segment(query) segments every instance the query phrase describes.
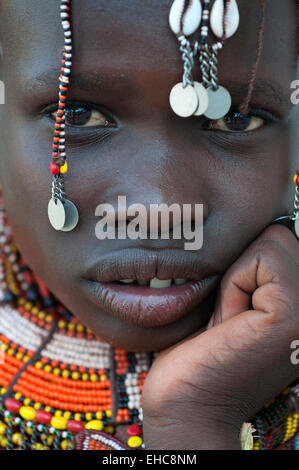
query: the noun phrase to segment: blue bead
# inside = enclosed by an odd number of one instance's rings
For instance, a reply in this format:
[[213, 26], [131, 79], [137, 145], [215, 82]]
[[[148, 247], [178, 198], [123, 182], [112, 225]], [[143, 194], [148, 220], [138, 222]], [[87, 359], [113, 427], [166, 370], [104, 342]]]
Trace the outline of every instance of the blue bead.
[[6, 302], [12, 302], [16, 300], [17, 298], [12, 292], [8, 291], [4, 294], [3, 299], [3, 301]]

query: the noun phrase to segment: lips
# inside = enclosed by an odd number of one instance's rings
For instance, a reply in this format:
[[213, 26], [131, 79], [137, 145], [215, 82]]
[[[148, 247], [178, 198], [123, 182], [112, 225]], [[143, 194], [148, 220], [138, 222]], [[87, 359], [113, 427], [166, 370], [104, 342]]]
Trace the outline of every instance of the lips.
[[156, 252], [140, 249], [127, 249], [104, 256], [89, 267], [83, 277], [83, 286], [87, 295], [91, 301], [104, 311], [125, 322], [133, 325], [147, 327], [163, 326], [174, 322], [185, 316], [199, 305], [217, 285], [221, 276], [212, 272], [211, 266], [202, 263], [196, 254], [177, 250], [164, 250], [160, 252]]

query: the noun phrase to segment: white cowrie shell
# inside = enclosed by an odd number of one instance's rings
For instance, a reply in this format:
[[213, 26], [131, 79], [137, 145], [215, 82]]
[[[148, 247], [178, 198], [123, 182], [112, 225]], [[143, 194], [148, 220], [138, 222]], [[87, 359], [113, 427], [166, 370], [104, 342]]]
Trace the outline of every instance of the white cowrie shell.
[[[230, 0], [227, 9], [225, 20], [225, 39], [229, 38], [234, 35], [238, 28], [240, 20], [239, 11], [238, 6], [236, 0]], [[224, 0], [215, 0], [211, 11], [210, 20], [211, 29], [215, 36], [219, 38], [223, 38], [224, 33], [223, 28]]]
[[186, 36], [193, 34], [198, 28], [200, 24], [201, 20], [202, 13], [202, 9], [200, 0], [174, 0], [174, 1], [170, 10], [169, 19], [169, 23], [172, 31], [175, 34], [183, 33]]

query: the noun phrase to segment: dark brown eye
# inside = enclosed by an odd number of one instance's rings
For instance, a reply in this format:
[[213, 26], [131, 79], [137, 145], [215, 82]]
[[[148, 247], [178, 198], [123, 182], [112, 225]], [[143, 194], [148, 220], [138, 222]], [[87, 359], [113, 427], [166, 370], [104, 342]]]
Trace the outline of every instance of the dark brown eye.
[[[65, 108], [65, 121], [66, 125], [70, 126], [85, 127], [116, 127], [112, 120], [100, 111], [94, 108], [89, 107], [81, 105], [70, 105]], [[56, 111], [51, 114], [54, 120], [56, 116]]]
[[239, 113], [232, 113], [218, 120], [210, 121], [209, 125], [209, 129], [214, 129], [227, 132], [248, 132], [256, 130], [260, 128], [265, 124], [265, 120], [260, 117], [251, 115], [245, 116]]

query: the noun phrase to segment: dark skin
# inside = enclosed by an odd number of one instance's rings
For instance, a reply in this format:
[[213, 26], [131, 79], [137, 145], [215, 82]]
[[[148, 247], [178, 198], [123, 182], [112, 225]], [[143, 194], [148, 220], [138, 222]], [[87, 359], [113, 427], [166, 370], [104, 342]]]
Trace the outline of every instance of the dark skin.
[[[58, 91], [59, 57], [63, 42], [56, 5], [44, 2], [41, 7], [36, 1], [2, 0], [0, 4], [1, 41], [4, 54], [2, 70], [6, 88], [6, 106], [0, 107], [1, 137], [0, 177], [9, 218], [17, 242], [27, 262], [60, 301], [94, 332], [113, 346], [132, 351], [163, 351], [145, 383], [144, 404], [146, 441], [150, 449], [162, 443], [157, 428], [167, 426], [170, 448], [198, 448], [180, 423], [181, 398], [165, 395], [165, 391], [180, 389], [173, 386], [183, 370], [185, 383], [191, 382], [192, 368], [186, 370], [177, 365], [178, 377], [168, 373], [173, 351], [183, 357], [192, 350], [203, 351], [224, 336], [216, 329], [210, 339], [198, 334], [207, 324], [219, 323], [219, 312], [215, 303], [217, 294], [227, 302], [222, 289], [216, 289], [196, 308], [182, 319], [164, 327], [147, 328], [134, 326], [118, 320], [95, 306], [85, 295], [83, 274], [89, 258], [129, 247], [142, 247], [154, 251], [184, 246], [177, 241], [129, 240], [98, 241], [94, 235], [96, 220], [94, 210], [100, 202], [116, 203], [117, 194], [126, 195], [128, 203], [203, 203], [205, 208], [204, 244], [197, 257], [211, 267], [211, 275], [226, 276], [227, 296], [240, 259], [242, 266], [238, 271], [238, 291], [229, 311], [223, 307], [221, 321], [234, 321], [249, 308], [249, 300], [259, 286], [270, 281], [265, 274], [257, 283], [252, 261], [261, 250], [253, 250], [243, 259], [244, 251], [253, 243], [260, 243], [261, 237], [275, 239], [277, 249], [266, 253], [263, 264], [273, 266], [287, 278], [294, 277], [297, 283], [282, 283], [293, 310], [298, 309], [298, 244], [288, 229], [279, 226], [263, 232], [274, 218], [291, 213], [294, 187], [291, 176], [296, 168], [295, 157], [290, 150], [290, 82], [295, 79], [296, 45], [295, 1], [272, 0], [267, 16], [263, 54], [251, 103], [257, 128], [250, 132], [223, 132], [217, 122], [211, 130], [203, 118], [182, 119], [173, 114], [167, 101], [171, 87], [181, 79], [182, 66], [176, 41], [168, 27], [169, 2], [156, 0], [149, 3], [138, 0], [129, 2], [86, 0], [84, 10], [77, 1], [73, 1], [73, 76], [99, 75], [98, 83], [88, 90], [72, 81], [67, 100], [91, 104], [108, 110], [117, 126], [112, 128], [66, 128], [69, 169], [66, 179], [67, 194], [77, 204], [81, 223], [70, 233], [55, 232], [49, 225], [46, 208], [50, 197], [51, 178], [49, 164], [54, 123], [47, 111], [50, 105], [57, 102]], [[234, 106], [240, 105], [245, 97], [249, 74], [255, 58], [259, 1], [240, 1], [241, 23], [237, 36], [229, 40], [220, 57], [220, 80], [232, 93]], [[298, 375], [298, 371], [271, 377], [252, 406], [238, 402], [237, 395], [244, 396], [244, 390], [238, 391], [230, 404], [247, 411], [228, 417], [223, 411], [221, 432], [215, 433], [215, 421], [204, 414], [204, 395], [197, 386], [203, 378], [197, 362], [196, 401], [191, 401], [199, 419], [191, 427], [192, 434], [200, 432], [198, 421], [204, 424], [209, 448], [238, 447], [236, 432], [242, 422]], [[240, 381], [240, 376], [229, 377], [221, 388], [231, 390], [233, 382]], [[34, 76], [49, 71], [51, 78], [35, 83]], [[217, 376], [213, 373], [204, 388], [216, 394], [212, 386]], [[164, 382], [160, 391], [158, 376], [168, 377], [171, 388]], [[251, 284], [244, 286], [240, 280], [246, 272]], [[269, 312], [264, 305], [257, 305], [254, 311]], [[164, 403], [173, 403], [166, 417]], [[175, 433], [171, 434], [174, 415], [177, 419]], [[192, 387], [179, 395], [190, 397]], [[199, 67], [196, 62], [194, 76], [199, 77]], [[216, 373], [220, 365], [208, 365]], [[246, 391], [252, 386], [251, 382], [244, 385]], [[247, 293], [246, 299], [241, 296], [244, 289]], [[155, 407], [151, 397], [156, 393]], [[247, 337], [253, 348], [257, 345]], [[184, 443], [178, 436], [186, 435]], [[291, 331], [299, 331], [297, 324]]]

